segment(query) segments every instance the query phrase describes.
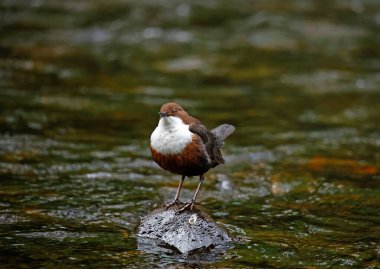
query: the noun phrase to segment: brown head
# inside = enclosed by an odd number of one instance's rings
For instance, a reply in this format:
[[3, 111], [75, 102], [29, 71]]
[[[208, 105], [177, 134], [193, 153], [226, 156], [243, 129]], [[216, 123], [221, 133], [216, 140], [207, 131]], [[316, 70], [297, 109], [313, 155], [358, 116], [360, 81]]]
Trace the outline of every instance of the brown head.
[[196, 119], [190, 116], [179, 104], [172, 102], [170, 103], [166, 103], [162, 105], [159, 114], [160, 118], [168, 117], [171, 116], [180, 118], [186, 124], [199, 123], [199, 120]]

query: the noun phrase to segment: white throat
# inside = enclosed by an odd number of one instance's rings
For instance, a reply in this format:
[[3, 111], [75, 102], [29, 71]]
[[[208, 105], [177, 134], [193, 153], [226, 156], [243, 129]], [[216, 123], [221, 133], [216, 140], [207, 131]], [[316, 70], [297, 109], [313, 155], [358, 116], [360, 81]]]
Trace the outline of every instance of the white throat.
[[172, 116], [160, 118], [158, 125], [151, 135], [151, 145], [153, 149], [162, 154], [179, 154], [188, 144], [192, 142], [192, 132], [189, 131], [189, 125], [185, 124], [180, 118]]

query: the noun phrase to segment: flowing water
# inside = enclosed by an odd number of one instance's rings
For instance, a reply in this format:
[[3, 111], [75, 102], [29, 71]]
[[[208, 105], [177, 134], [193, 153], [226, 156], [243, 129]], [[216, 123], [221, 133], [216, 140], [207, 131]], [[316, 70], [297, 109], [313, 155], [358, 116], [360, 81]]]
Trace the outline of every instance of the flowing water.
[[[380, 4], [377, 0], [292, 1], [140, 0], [85, 1], [81, 0], [2, 0], [0, 8], [0, 268], [253, 268], [329, 268], [333, 267], [380, 268]], [[224, 146], [226, 164], [208, 172], [198, 201], [216, 221], [225, 225], [241, 242], [228, 249], [205, 256], [168, 255], [139, 250], [135, 233], [141, 217], [174, 196], [180, 177], [165, 172], [152, 162], [148, 148], [150, 134], [157, 124], [157, 114], [161, 103], [175, 100], [210, 128], [225, 122], [236, 125], [237, 129]], [[186, 180], [182, 199], [190, 198], [197, 184], [197, 179]]]

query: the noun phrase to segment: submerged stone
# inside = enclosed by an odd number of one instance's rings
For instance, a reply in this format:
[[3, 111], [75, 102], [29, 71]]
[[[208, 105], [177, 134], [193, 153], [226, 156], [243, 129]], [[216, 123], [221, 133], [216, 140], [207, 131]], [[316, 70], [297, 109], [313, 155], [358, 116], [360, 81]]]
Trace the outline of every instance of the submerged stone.
[[155, 210], [143, 218], [138, 229], [138, 238], [139, 248], [143, 250], [158, 251], [162, 251], [166, 252], [174, 249], [182, 253], [187, 253], [199, 250], [206, 249], [226, 244], [235, 240], [228, 232], [225, 228], [218, 224], [199, 207], [195, 206], [193, 211], [185, 211], [177, 215], [175, 206], [167, 210], [160, 208]]

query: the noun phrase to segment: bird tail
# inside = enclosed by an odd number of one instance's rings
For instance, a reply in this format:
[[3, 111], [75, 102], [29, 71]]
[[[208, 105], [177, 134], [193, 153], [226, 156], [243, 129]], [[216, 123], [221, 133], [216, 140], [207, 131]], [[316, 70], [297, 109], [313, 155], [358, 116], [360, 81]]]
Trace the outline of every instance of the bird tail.
[[227, 124], [223, 124], [211, 130], [211, 133], [216, 137], [218, 144], [219, 148], [221, 148], [223, 146], [225, 138], [232, 134], [235, 130], [236, 128], [232, 125]]

